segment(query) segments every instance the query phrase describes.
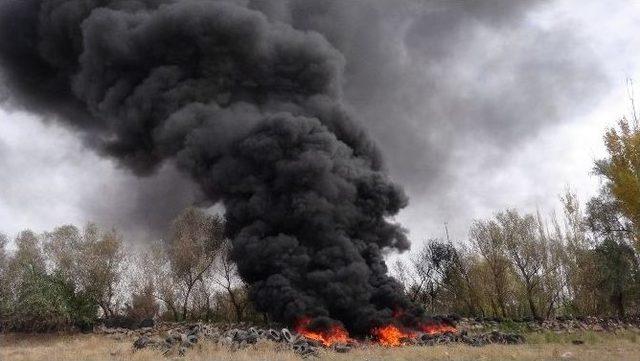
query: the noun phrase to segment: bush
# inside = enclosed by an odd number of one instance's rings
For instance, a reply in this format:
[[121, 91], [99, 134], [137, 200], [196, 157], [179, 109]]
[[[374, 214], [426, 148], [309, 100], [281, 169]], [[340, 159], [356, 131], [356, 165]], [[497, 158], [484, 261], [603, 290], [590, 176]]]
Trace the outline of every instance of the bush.
[[152, 319], [159, 313], [159, 306], [154, 295], [155, 290], [154, 289], [153, 284], [149, 283], [138, 292], [135, 292], [132, 296], [132, 302], [131, 306], [127, 307], [127, 311], [126, 313], [128, 317], [140, 323], [144, 320]]
[[105, 318], [99, 321], [106, 327], [109, 328], [120, 328], [131, 329], [131, 330], [139, 328], [139, 321], [129, 316], [119, 315], [114, 316]]
[[53, 282], [50, 276], [45, 273], [34, 270], [29, 270], [24, 275], [18, 286], [17, 298], [10, 315], [9, 328], [15, 331], [26, 332], [45, 332], [67, 328], [71, 323], [71, 318], [65, 303], [64, 290], [57, 282]]
[[35, 270], [29, 270], [24, 275], [18, 286], [17, 298], [9, 316], [8, 328], [14, 331], [23, 332], [46, 332], [72, 329], [89, 330], [93, 327], [97, 313], [97, 309], [94, 302], [84, 295], [75, 293], [73, 286], [65, 283], [59, 275], [51, 275]]

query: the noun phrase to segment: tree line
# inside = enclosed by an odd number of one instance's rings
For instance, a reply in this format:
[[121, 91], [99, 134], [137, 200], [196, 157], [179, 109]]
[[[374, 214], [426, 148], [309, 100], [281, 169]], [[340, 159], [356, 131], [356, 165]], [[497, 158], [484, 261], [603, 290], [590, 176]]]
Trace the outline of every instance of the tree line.
[[603, 180], [598, 194], [587, 202], [584, 210], [576, 196], [569, 191], [560, 197], [563, 207], [562, 215], [544, 218], [539, 214], [522, 213], [512, 209], [502, 211], [489, 218], [475, 220], [470, 228], [468, 241], [454, 243], [448, 240], [429, 239], [409, 261], [396, 261], [393, 269], [412, 300], [422, 304], [433, 313], [453, 313], [466, 316], [515, 319], [542, 319], [559, 316], [594, 316], [617, 317], [637, 316], [640, 308], [640, 133], [637, 123], [622, 119], [617, 127], [607, 130], [604, 138], [608, 156], [595, 162], [594, 173]]
[[[561, 216], [544, 217], [511, 209], [497, 212], [493, 217], [475, 220], [470, 227], [468, 240], [453, 242], [448, 239], [430, 239], [407, 260], [396, 261], [391, 268], [410, 298], [432, 314], [456, 314], [463, 316], [509, 319], [542, 319], [560, 316], [638, 316], [640, 304], [640, 132], [636, 123], [624, 119], [604, 134], [608, 157], [595, 162], [594, 172], [603, 179], [600, 192], [583, 206], [570, 190], [560, 197], [563, 208]], [[224, 218], [189, 207], [173, 221], [165, 239], [149, 244], [125, 243], [119, 231], [90, 224], [81, 229], [69, 224], [41, 234], [26, 230], [16, 236], [9, 248], [9, 238], [0, 234], [0, 330], [8, 331], [90, 330], [98, 321], [114, 326], [137, 326], [151, 319], [174, 321], [196, 320], [233, 322], [267, 320], [267, 316], [256, 313], [249, 301], [247, 286], [243, 283], [231, 258], [231, 247], [224, 231]]]
[[246, 288], [238, 276], [235, 265], [231, 260], [229, 242], [224, 236], [224, 222], [221, 217], [207, 214], [199, 209], [188, 208], [172, 222], [168, 238], [153, 244], [128, 244], [116, 230], [105, 230], [92, 223], [82, 229], [68, 224], [40, 235], [28, 230], [19, 233], [14, 241], [14, 251], [8, 252], [8, 237], [0, 236], [0, 327], [6, 331], [19, 331], [90, 330], [98, 322], [104, 322], [111, 326], [136, 327], [146, 320], [161, 319], [172, 321], [196, 320], [233, 322], [260, 317], [253, 312], [248, 301]]

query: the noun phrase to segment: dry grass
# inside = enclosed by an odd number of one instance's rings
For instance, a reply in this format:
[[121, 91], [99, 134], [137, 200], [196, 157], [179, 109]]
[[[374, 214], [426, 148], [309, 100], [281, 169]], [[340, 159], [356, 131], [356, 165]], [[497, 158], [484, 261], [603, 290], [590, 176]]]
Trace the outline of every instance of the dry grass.
[[[534, 343], [524, 345], [510, 346], [494, 345], [478, 348], [461, 345], [455, 345], [431, 347], [408, 347], [393, 349], [373, 346], [355, 350], [347, 354], [339, 354], [328, 351], [323, 351], [320, 359], [331, 361], [353, 361], [357, 360], [376, 361], [388, 360], [415, 361], [447, 360], [456, 361], [476, 360], [491, 361], [515, 360], [520, 361], [565, 360], [598, 361], [607, 360], [640, 361], [640, 344], [636, 342], [635, 335], [579, 335], [573, 334], [572, 339], [583, 337], [587, 343], [579, 346], [572, 345], [569, 340], [560, 339], [543, 342], [539, 339]], [[6, 335], [0, 337], [0, 360], [5, 361], [77, 361], [81, 360], [100, 361], [153, 361], [173, 358], [162, 357], [158, 352], [148, 350], [132, 353], [130, 340], [120, 341], [95, 335], [55, 336], [30, 336]], [[265, 343], [246, 350], [232, 352], [210, 344], [201, 345], [196, 349], [190, 351], [186, 357], [178, 359], [188, 361], [212, 361], [216, 360], [243, 361], [297, 361], [301, 359], [289, 351], [277, 349], [273, 344]]]

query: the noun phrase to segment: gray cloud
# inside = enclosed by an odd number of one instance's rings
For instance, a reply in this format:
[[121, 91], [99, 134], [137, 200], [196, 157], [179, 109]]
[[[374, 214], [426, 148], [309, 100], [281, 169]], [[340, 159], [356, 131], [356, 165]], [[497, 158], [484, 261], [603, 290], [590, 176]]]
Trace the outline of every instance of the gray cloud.
[[23, 113], [6, 113], [0, 112], [0, 230], [14, 234], [23, 228], [32, 228], [37, 231], [50, 230], [53, 226], [70, 223], [81, 225], [92, 221], [101, 223], [104, 227], [116, 227], [131, 241], [154, 239], [163, 236], [171, 219], [187, 205], [208, 205], [196, 185], [169, 163], [164, 166], [152, 177], [140, 178], [113, 166], [114, 162], [98, 156], [93, 152], [86, 149], [75, 133], [52, 123], [42, 123], [40, 119]]
[[[424, 222], [434, 222], [439, 231], [443, 220], [463, 218], [457, 225], [457, 235], [464, 235], [466, 223], [477, 208], [468, 197], [487, 174], [499, 172], [517, 151], [547, 129], [569, 121], [592, 110], [596, 101], [610, 89], [609, 79], [602, 62], [575, 23], [542, 22], [537, 15], [556, 3], [549, 1], [315, 1], [252, 1], [252, 5], [273, 18], [291, 23], [296, 28], [319, 31], [346, 57], [345, 96], [380, 145], [394, 179], [405, 186], [410, 197], [409, 218], [417, 218], [416, 212], [423, 212]], [[468, 169], [478, 170], [470, 179]]]
[[277, 15], [291, 21], [296, 27], [315, 30], [325, 35], [347, 58], [346, 96], [382, 145], [395, 176], [411, 184], [436, 181], [449, 164], [449, 158], [471, 141], [477, 146], [487, 144], [507, 150], [539, 132], [545, 126], [563, 121], [601, 92], [606, 80], [600, 63], [594, 57], [587, 43], [569, 27], [558, 23], [548, 29], [536, 24], [529, 16], [546, 1], [458, 1], [454, 2], [428, 1], [359, 1], [339, 2], [291, 1], [289, 16]]

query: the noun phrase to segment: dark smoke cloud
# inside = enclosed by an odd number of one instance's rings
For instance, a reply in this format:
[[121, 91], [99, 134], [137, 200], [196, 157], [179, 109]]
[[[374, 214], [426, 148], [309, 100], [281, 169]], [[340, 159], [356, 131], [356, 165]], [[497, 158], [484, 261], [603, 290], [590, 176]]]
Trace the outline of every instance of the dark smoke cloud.
[[32, 1], [2, 1], [0, 24], [0, 55], [14, 105], [64, 121], [84, 135], [87, 144], [139, 175], [151, 174], [170, 158], [196, 181], [211, 202], [223, 201], [240, 273], [250, 284], [258, 308], [289, 324], [304, 315], [340, 320], [356, 334], [363, 334], [378, 323], [389, 322], [394, 308], [411, 308], [398, 283], [388, 276], [381, 252], [386, 249], [407, 250], [409, 245], [402, 227], [387, 220], [408, 203], [402, 190], [386, 178], [378, 150], [342, 101], [344, 56], [316, 32], [302, 32], [280, 22], [271, 22], [261, 13], [232, 3], [211, 1]]

